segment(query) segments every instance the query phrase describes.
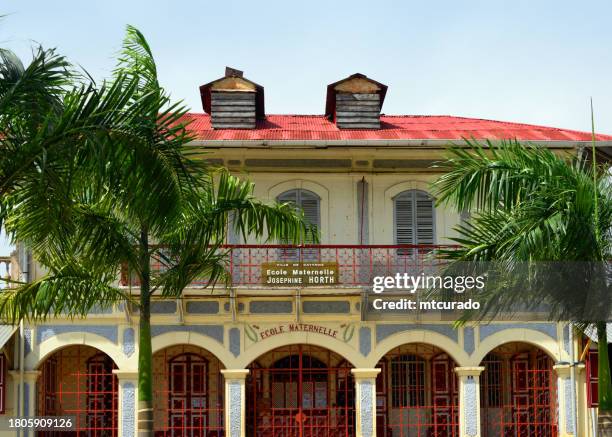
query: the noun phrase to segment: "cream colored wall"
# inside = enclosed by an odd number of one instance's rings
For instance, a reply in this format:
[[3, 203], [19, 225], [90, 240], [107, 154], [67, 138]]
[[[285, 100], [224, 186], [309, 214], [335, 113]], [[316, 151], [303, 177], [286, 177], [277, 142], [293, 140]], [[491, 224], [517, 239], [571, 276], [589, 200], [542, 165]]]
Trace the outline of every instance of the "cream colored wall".
[[[280, 193], [293, 189], [300, 188], [312, 191], [320, 197], [321, 230], [321, 244], [358, 244], [358, 227], [359, 207], [357, 195], [357, 185], [364, 177], [368, 185], [369, 244], [394, 244], [393, 197], [406, 190], [419, 189], [432, 194], [431, 185], [438, 176], [434, 174], [404, 173], [378, 174], [359, 173], [303, 173], [253, 172], [236, 174], [249, 180], [255, 184], [255, 194], [257, 198], [268, 201], [274, 201]], [[452, 229], [460, 220], [459, 214], [444, 206], [438, 206], [435, 212], [436, 244], [452, 244], [449, 238], [456, 234]], [[248, 243], [256, 243], [252, 238]]]

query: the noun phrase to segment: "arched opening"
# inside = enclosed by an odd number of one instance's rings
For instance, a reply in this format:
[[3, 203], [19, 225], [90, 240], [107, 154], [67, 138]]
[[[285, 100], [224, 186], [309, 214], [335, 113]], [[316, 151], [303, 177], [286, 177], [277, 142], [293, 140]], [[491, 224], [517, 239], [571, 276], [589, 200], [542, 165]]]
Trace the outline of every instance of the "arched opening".
[[[118, 432], [118, 385], [117, 378], [113, 371], [117, 367], [108, 355], [92, 347], [79, 345], [66, 347], [54, 353], [41, 364], [41, 374], [38, 381], [38, 416], [72, 416], [75, 420], [75, 431], [61, 432], [61, 436], [115, 437]], [[58, 434], [53, 431], [41, 431], [36, 435], [48, 437]]]
[[350, 371], [351, 365], [338, 354], [320, 347], [309, 345], [292, 345], [273, 350], [260, 357], [249, 366], [250, 371], [247, 381], [247, 435], [283, 437], [331, 437], [349, 436], [354, 434], [354, 381]]
[[481, 375], [480, 384], [482, 437], [504, 437], [510, 435], [524, 437], [553, 437], [557, 435], [556, 408], [556, 376], [553, 369], [553, 361], [546, 353], [534, 346], [523, 343], [514, 342], [499, 346], [486, 355], [481, 364], [485, 369]]
[[382, 370], [376, 381], [377, 413], [377, 435], [387, 437], [418, 437], [422, 436], [453, 437], [459, 435], [459, 418], [457, 378], [455, 372], [456, 363], [449, 355], [439, 348], [425, 344], [416, 343], [399, 346], [387, 353], [376, 366]]
[[156, 437], [189, 437], [222, 436], [224, 432], [223, 414], [224, 406], [224, 381], [221, 373], [222, 365], [216, 357], [204, 349], [190, 345], [169, 346], [157, 352], [153, 356], [154, 406], [154, 431]]

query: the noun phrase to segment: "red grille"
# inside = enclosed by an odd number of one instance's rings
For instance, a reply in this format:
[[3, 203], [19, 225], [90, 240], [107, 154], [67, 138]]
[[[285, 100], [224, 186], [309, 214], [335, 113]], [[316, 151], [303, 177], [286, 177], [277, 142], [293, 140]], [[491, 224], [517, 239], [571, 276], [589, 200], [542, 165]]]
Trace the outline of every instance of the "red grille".
[[[438, 249], [451, 249], [456, 246], [426, 245], [379, 245], [375, 246], [357, 245], [306, 245], [297, 247], [286, 245], [229, 245], [224, 247], [228, 252], [228, 268], [234, 286], [262, 285], [262, 271], [261, 264], [267, 262], [334, 262], [338, 264], [340, 285], [349, 286], [371, 286], [373, 277], [395, 275], [396, 273], [425, 274], [437, 272], [444, 261], [434, 259], [432, 252]], [[152, 262], [152, 271], [162, 271], [167, 268], [160, 260]], [[125, 268], [122, 275], [122, 284], [127, 286], [129, 275]], [[208, 281], [204, 280], [194, 281], [193, 285], [206, 285]], [[139, 280], [132, 274], [131, 284], [136, 286]]]
[[154, 355], [154, 428], [156, 437], [190, 437], [223, 436], [223, 393], [224, 383], [220, 371], [220, 363], [216, 358], [199, 348], [189, 346], [168, 348]]
[[556, 414], [556, 379], [552, 366], [552, 359], [540, 352], [531, 352], [509, 354], [502, 353], [491, 353], [485, 357], [482, 364], [486, 368], [481, 377], [481, 417], [483, 437], [557, 437]]
[[593, 349], [588, 351], [586, 358], [587, 389], [587, 402], [589, 408], [595, 408], [599, 406], [598, 399], [598, 350]]
[[381, 371], [377, 379], [377, 435], [387, 437], [454, 437], [459, 435], [459, 411], [457, 391], [457, 380], [454, 370], [456, 366], [453, 360], [434, 346], [412, 344], [400, 347], [387, 354], [379, 363]]
[[57, 353], [43, 364], [41, 376], [39, 382], [39, 414], [49, 416], [76, 416], [75, 431], [68, 432], [46, 431], [39, 431], [36, 435], [47, 437], [85, 436], [92, 437], [112, 437], [117, 436], [118, 405], [117, 386], [117, 377], [111, 372], [115, 367], [113, 362], [108, 356], [89, 347], [71, 347]]
[[354, 382], [350, 372], [351, 366], [337, 354], [318, 347], [303, 345], [298, 345], [274, 350], [252, 363], [247, 381], [247, 435], [255, 435], [265, 437], [333, 437], [350, 436], [354, 434]]

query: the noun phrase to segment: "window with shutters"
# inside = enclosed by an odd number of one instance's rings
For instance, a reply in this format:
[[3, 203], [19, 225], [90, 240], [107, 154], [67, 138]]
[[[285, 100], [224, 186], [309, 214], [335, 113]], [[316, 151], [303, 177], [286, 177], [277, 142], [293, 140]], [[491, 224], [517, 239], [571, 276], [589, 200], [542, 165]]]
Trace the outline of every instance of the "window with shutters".
[[[435, 227], [434, 198], [425, 192], [418, 190], [409, 190], [398, 194], [394, 199], [394, 222], [395, 244], [402, 245], [433, 245], [435, 242]], [[413, 251], [405, 251], [407, 255]]]
[[[316, 194], [308, 190], [302, 189], [292, 189], [281, 194], [277, 197], [277, 201], [283, 203], [290, 203], [302, 210], [305, 218], [308, 223], [320, 230], [320, 197]], [[313, 261], [318, 259], [316, 251], [312, 249], [290, 249], [283, 252], [282, 256], [288, 260], [300, 260]], [[308, 241], [305, 243], [312, 243], [312, 240]]]

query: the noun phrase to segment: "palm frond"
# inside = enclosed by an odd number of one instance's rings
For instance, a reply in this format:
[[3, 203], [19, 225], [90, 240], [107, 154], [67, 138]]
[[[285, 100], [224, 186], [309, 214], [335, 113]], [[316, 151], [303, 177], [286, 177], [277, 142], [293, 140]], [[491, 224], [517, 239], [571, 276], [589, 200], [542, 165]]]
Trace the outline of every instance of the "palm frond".
[[42, 321], [53, 316], [84, 317], [92, 310], [96, 308], [107, 308], [115, 303], [131, 299], [125, 292], [111, 285], [115, 277], [94, 275], [86, 267], [71, 263], [60, 270], [52, 273], [36, 281], [22, 285], [16, 288], [5, 289], [0, 295], [0, 313], [4, 322], [13, 324], [22, 319], [30, 321]]

